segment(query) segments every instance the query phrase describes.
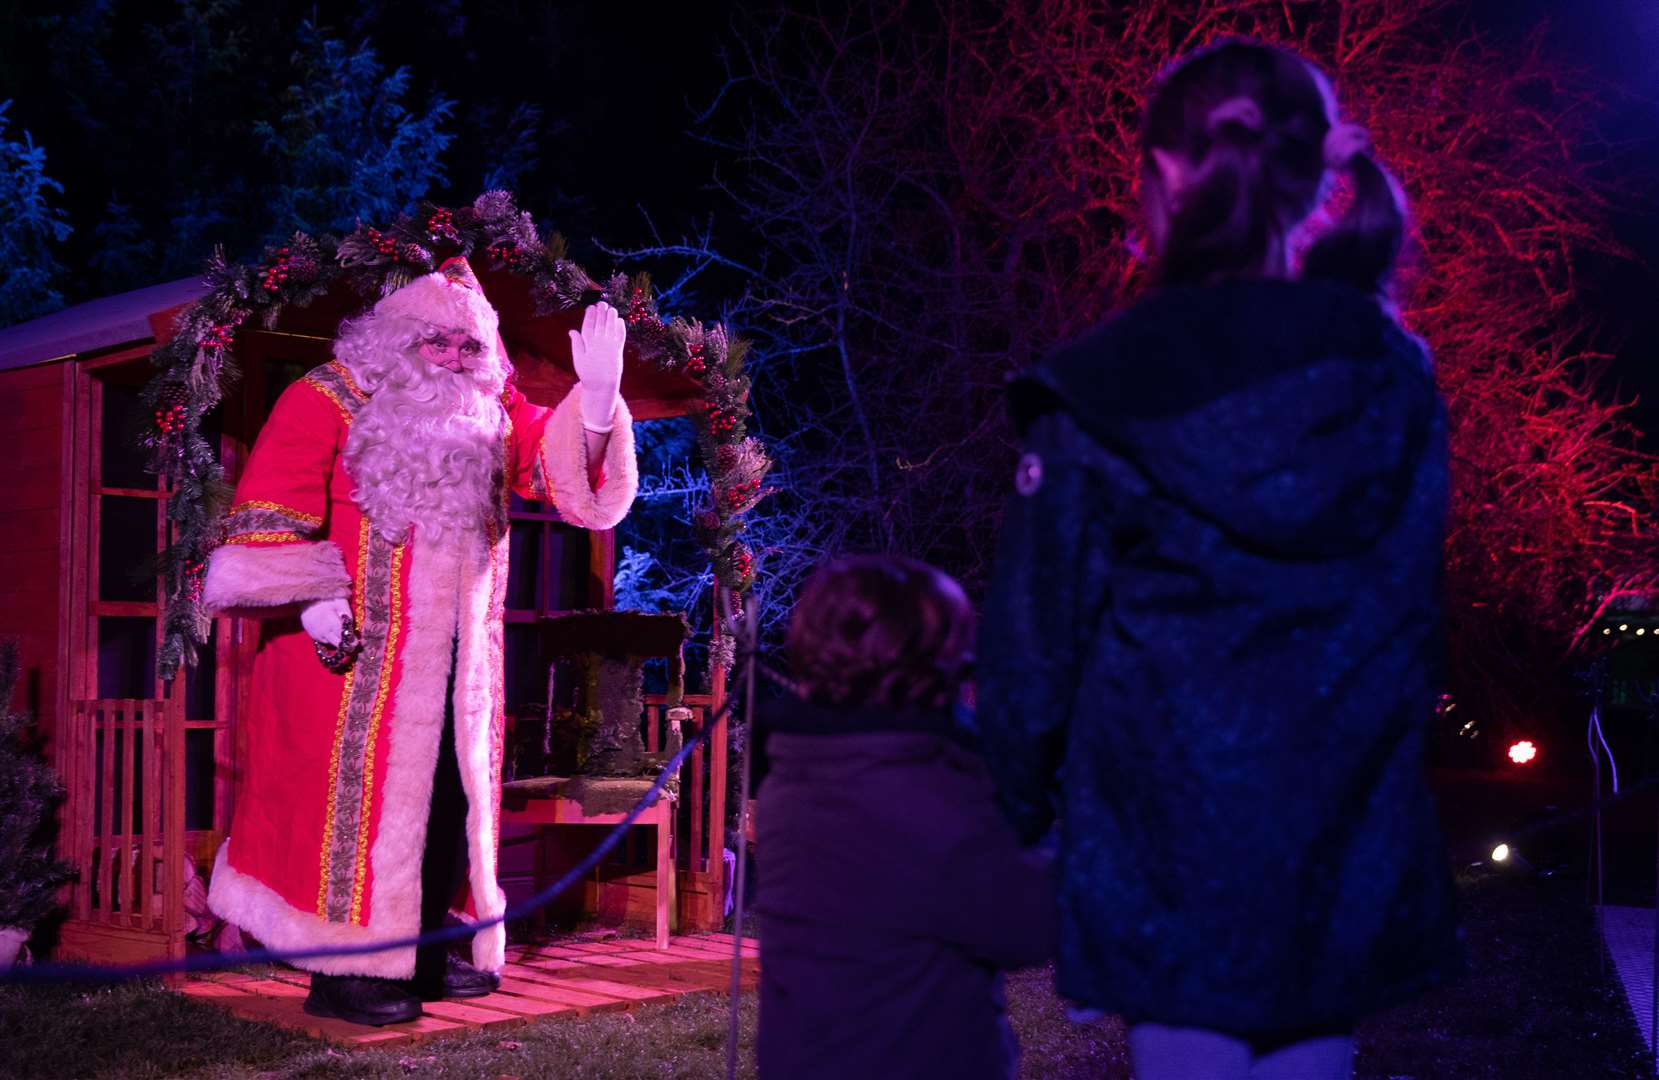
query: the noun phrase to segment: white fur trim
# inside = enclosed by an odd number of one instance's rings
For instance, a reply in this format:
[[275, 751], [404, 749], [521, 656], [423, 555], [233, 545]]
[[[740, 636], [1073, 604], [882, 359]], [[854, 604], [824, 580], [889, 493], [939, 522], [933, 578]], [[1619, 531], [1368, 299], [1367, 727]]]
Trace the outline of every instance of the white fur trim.
[[[423, 541], [418, 528], [407, 557], [410, 571], [398, 665], [398, 683], [387, 718], [392, 738], [379, 788], [370, 865], [373, 879], [366, 927], [332, 923], [293, 908], [266, 886], [230, 867], [222, 848], [208, 901], [215, 912], [277, 949], [296, 949], [412, 937], [420, 930], [421, 874], [453, 639], [459, 630], [460, 646], [456, 660], [455, 729], [457, 759], [469, 806], [466, 825], [470, 883], [478, 916], [491, 919], [505, 912], [505, 896], [496, 881], [495, 805], [491, 764], [491, 687], [500, 677], [489, 656], [489, 556], [481, 534], [471, 533], [458, 544]], [[415, 968], [413, 948], [366, 955], [301, 962], [299, 966], [326, 973], [410, 978]], [[474, 965], [493, 972], [504, 966], [505, 926], [496, 925], [474, 935]], [[506, 540], [497, 551], [505, 573]]]
[[379, 783], [369, 858], [372, 877], [367, 924], [371, 927], [399, 928], [411, 936], [420, 929], [421, 867], [429, 820], [454, 622], [455, 557], [435, 545], [420, 542], [418, 534], [404, 555], [409, 564], [409, 586], [403, 613], [402, 642], [395, 660], [397, 682], [385, 721], [390, 724], [390, 746]]
[[[218, 851], [208, 898], [209, 907], [215, 914], [255, 935], [266, 948], [283, 951], [367, 945], [375, 941], [412, 936], [414, 926], [397, 930], [381, 927], [327, 922], [312, 912], [298, 910], [261, 882], [235, 869], [228, 861], [229, 840]], [[359, 975], [398, 979], [413, 977], [416, 952], [411, 946], [357, 955], [296, 960], [293, 964], [306, 970], [335, 975]]]
[[442, 272], [432, 272], [416, 278], [379, 301], [373, 309], [376, 316], [390, 316], [417, 320], [447, 329], [467, 332], [488, 349], [495, 349], [499, 321], [498, 314], [483, 294], [448, 278]]
[[[464, 560], [463, 583], [458, 599], [459, 629], [456, 682], [453, 700], [457, 763], [469, 806], [465, 826], [469, 856], [469, 883], [475, 912], [481, 920], [498, 917], [505, 912], [506, 899], [497, 877], [496, 817], [498, 810], [493, 776], [495, 695], [499, 692], [502, 675], [492, 662], [491, 645], [497, 629], [491, 618], [492, 599], [489, 554], [480, 536], [476, 546], [477, 558]], [[499, 924], [476, 933], [472, 942], [473, 964], [481, 970], [496, 971], [504, 966], [505, 926]], [[504, 579], [509, 551], [507, 536], [497, 543], [495, 555]]]
[[542, 444], [542, 467], [559, 513], [568, 522], [593, 531], [614, 528], [627, 514], [638, 490], [638, 475], [631, 415], [625, 402], [618, 398], [603, 467], [605, 484], [595, 493], [588, 480], [585, 432], [580, 411], [580, 387], [568, 392], [549, 418]]
[[272, 610], [314, 600], [350, 596], [351, 580], [346, 572], [340, 548], [332, 540], [260, 546], [229, 544], [220, 546], [210, 556], [204, 582], [203, 603], [207, 610], [222, 615], [267, 616], [277, 613]]
[[[504, 896], [495, 881], [494, 794], [490, 771], [490, 702], [488, 688], [500, 672], [492, 672], [487, 645], [489, 558], [481, 534], [468, 532], [458, 542], [434, 543], [423, 539], [417, 524], [410, 557], [410, 578], [397, 687], [392, 704], [393, 737], [386, 763], [370, 860], [374, 878], [368, 925], [403, 923], [418, 928], [422, 863], [450, 663], [451, 641], [459, 634], [461, 643], [456, 660], [455, 721], [456, 756], [469, 805], [466, 827], [471, 884], [480, 916], [491, 917], [505, 910]], [[474, 937], [475, 966], [494, 971], [504, 964], [505, 928], [497, 926]]]

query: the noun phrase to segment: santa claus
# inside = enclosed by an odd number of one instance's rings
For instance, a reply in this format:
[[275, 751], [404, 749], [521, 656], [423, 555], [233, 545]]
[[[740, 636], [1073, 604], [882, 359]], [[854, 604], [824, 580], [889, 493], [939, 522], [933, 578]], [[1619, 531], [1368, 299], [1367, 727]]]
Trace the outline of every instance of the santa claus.
[[[579, 383], [553, 410], [530, 404], [512, 385], [495, 313], [464, 260], [453, 260], [382, 299], [370, 313], [341, 327], [332, 360], [289, 387], [274, 405], [237, 487], [224, 543], [209, 560], [204, 597], [210, 611], [259, 619], [233, 828], [214, 865], [209, 901], [215, 912], [280, 951], [405, 939], [442, 924], [454, 904], [480, 920], [500, 916], [506, 903], [496, 878], [503, 729], [503, 602], [508, 574], [507, 492], [554, 505], [565, 521], [589, 529], [610, 529], [626, 515], [638, 485], [630, 416], [619, 394], [625, 326], [607, 304], [590, 306], [570, 340]], [[313, 972], [307, 1012], [377, 1025], [415, 1019], [422, 1000], [486, 994], [498, 986], [506, 936], [498, 923], [473, 935], [470, 965], [439, 945], [297, 961]]]

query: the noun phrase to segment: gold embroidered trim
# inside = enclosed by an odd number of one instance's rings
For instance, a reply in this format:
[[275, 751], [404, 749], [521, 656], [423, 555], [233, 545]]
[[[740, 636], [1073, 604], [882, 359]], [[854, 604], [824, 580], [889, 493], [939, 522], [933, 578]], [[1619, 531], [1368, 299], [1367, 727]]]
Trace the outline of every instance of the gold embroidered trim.
[[390, 691], [391, 674], [396, 654], [402, 611], [401, 576], [405, 545], [398, 545], [393, 549], [391, 567], [391, 616], [385, 642], [378, 686], [365, 745], [363, 792], [359, 825], [358, 856], [354, 878], [350, 922], [362, 925], [363, 896], [365, 891], [373, 792], [376, 739]]
[[548, 477], [546, 450], [546, 434], [545, 429], [538, 442], [531, 470], [531, 483], [532, 491], [540, 501], [551, 503], [555, 512], [562, 518], [564, 517], [558, 505], [557, 496]]
[[336, 359], [331, 359], [327, 366], [336, 371], [342, 379], [350, 392], [360, 400], [367, 400], [369, 395], [356, 384], [348, 368]]
[[308, 376], [303, 380], [323, 395], [335, 405], [345, 422], [349, 425], [353, 418], [352, 412], [336, 393], [332, 389], [313, 377]]
[[248, 500], [231, 506], [229, 514], [233, 515], [245, 510], [255, 509], [277, 512], [294, 519], [303, 524], [311, 526], [320, 526], [323, 520], [322, 516], [309, 514], [294, 508], [273, 501], [263, 500]]
[[[331, 753], [327, 806], [322, 836], [321, 869], [318, 898], [318, 916], [327, 920], [327, 897], [332, 865], [331, 850], [337, 811], [337, 789], [339, 768], [356, 671], [355, 666], [346, 672], [337, 719], [336, 732]], [[365, 573], [369, 532], [368, 520], [363, 518], [360, 525], [359, 559], [354, 577], [353, 604], [354, 620], [361, 624], [365, 605]]]
[[228, 537], [223, 543], [228, 544], [247, 544], [260, 543], [279, 544], [300, 543], [307, 542], [295, 532], [264, 532], [246, 533]]

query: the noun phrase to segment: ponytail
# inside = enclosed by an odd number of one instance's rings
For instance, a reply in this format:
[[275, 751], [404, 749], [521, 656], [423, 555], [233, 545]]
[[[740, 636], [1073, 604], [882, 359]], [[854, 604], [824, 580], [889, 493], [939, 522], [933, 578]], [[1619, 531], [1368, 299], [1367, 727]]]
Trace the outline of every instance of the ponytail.
[[1404, 199], [1395, 180], [1368, 151], [1352, 155], [1343, 163], [1352, 183], [1352, 203], [1340, 222], [1310, 245], [1302, 260], [1302, 278], [1340, 281], [1373, 294], [1386, 291], [1403, 248], [1407, 219]]
[[[1340, 281], [1373, 294], [1385, 291], [1402, 250], [1407, 222], [1405, 203], [1397, 184], [1371, 153], [1369, 135], [1357, 124], [1336, 122], [1335, 96], [1324, 74], [1296, 54], [1258, 43], [1235, 40], [1212, 46], [1181, 62], [1162, 79], [1149, 100], [1142, 132], [1143, 194], [1160, 241], [1161, 275], [1164, 284], [1195, 283], [1258, 272], [1293, 243], [1291, 237], [1317, 207], [1331, 175], [1346, 173], [1352, 183], [1353, 202], [1341, 221], [1312, 244], [1302, 257], [1301, 277]], [[1159, 156], [1168, 153], [1187, 167], [1178, 191], [1166, 190]]]

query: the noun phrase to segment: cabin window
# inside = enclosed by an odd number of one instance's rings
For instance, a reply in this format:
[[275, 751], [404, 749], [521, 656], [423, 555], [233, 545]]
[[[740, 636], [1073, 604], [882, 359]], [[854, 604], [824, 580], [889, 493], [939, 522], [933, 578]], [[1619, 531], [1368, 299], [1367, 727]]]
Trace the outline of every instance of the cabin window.
[[[78, 420], [86, 496], [77, 509], [86, 548], [84, 583], [76, 589], [85, 619], [72, 685], [75, 699], [109, 703], [130, 700], [164, 701], [168, 721], [184, 723], [184, 813], [187, 849], [200, 864], [210, 862], [229, 814], [229, 769], [220, 767], [232, 758], [229, 725], [220, 714], [222, 667], [218, 631], [198, 652], [197, 663], [168, 685], [159, 682], [156, 671], [161, 611], [157, 580], [158, 556], [167, 543], [166, 492], [150, 472], [143, 438], [154, 422], [140, 395], [151, 367], [143, 357], [86, 366]], [[213, 441], [222, 439], [221, 410], [204, 417], [203, 435]], [[144, 795], [135, 778], [134, 791], [115, 790], [116, 806], [137, 805]], [[101, 732], [97, 735], [98, 754], [108, 752]]]
[[96, 618], [97, 642], [97, 697], [101, 699], [144, 699], [154, 697], [156, 649], [156, 618], [111, 615]]
[[91, 469], [88, 539], [93, 549], [88, 565], [88, 640], [94, 655], [89, 688], [97, 699], [155, 699], [165, 696], [155, 674], [160, 609], [156, 577], [157, 556], [165, 541], [165, 494], [146, 468], [147, 458], [140, 441], [146, 429], [144, 407], [139, 396], [147, 365], [126, 363], [98, 371], [90, 381], [88, 400], [93, 451], [85, 456]]
[[[536, 621], [548, 615], [602, 606], [605, 598], [589, 598], [588, 591], [595, 538], [585, 530], [560, 522], [552, 505], [512, 496], [509, 507], [511, 533], [509, 539], [510, 557], [505, 606], [505, 704], [509, 710], [546, 703], [548, 659], [542, 655]], [[568, 704], [570, 699], [568, 680], [555, 678], [555, 704]]]

